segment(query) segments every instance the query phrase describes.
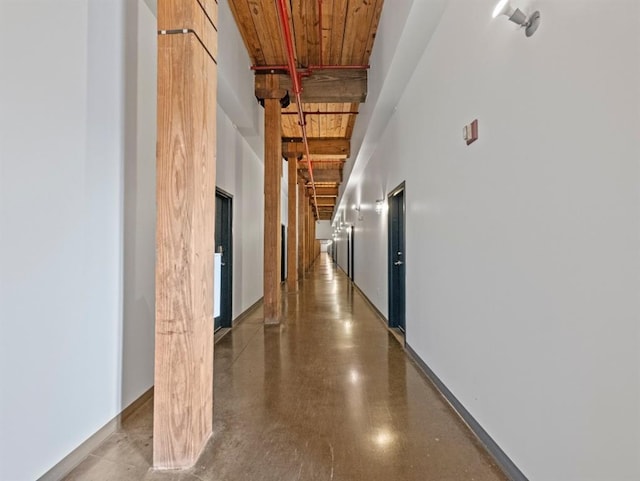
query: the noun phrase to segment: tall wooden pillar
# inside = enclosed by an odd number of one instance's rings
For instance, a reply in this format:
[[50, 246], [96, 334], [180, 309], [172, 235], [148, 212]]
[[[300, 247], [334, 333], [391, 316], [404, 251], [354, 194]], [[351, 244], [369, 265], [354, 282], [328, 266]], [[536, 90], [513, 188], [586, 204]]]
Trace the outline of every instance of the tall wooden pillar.
[[155, 376], [153, 445], [153, 465], [159, 469], [187, 468], [195, 463], [212, 432], [213, 388], [213, 280], [216, 142], [217, 33], [214, 24], [217, 20], [217, 5], [215, 0], [158, 0], [158, 67], [156, 287]]
[[299, 181], [298, 204], [298, 257], [297, 262], [299, 279], [303, 279], [305, 272], [305, 265], [304, 261], [305, 251], [305, 215], [305, 207], [307, 203], [306, 188], [304, 182], [301, 178]]
[[264, 297], [264, 322], [268, 324], [276, 324], [280, 322], [281, 247], [281, 211], [280, 207], [281, 187], [282, 149], [281, 126], [281, 110], [280, 99], [285, 95], [279, 88], [279, 75], [264, 75], [265, 87], [262, 97], [264, 99], [265, 117], [264, 188], [265, 201], [264, 206], [264, 277], [263, 281]]
[[308, 214], [307, 230], [308, 234], [308, 250], [307, 269], [311, 269], [313, 258], [313, 254], [314, 238], [312, 234], [313, 223], [315, 222], [314, 212], [314, 208], [312, 204], [310, 199], [309, 203]]
[[297, 242], [297, 192], [298, 188], [297, 179], [297, 161], [295, 157], [288, 157], [288, 208], [287, 251], [287, 285], [289, 291], [296, 291], [298, 286], [297, 261], [297, 253], [298, 249]]

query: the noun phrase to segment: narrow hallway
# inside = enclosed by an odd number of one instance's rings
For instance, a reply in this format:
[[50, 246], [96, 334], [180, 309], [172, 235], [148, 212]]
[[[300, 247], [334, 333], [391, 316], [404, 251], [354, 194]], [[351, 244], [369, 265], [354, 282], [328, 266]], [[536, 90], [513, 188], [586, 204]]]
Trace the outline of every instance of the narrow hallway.
[[151, 472], [152, 400], [124, 422], [121, 431], [114, 434], [68, 476], [68, 480], [227, 480], [231, 481], [278, 480], [392, 480], [485, 481], [506, 479], [470, 432], [406, 356], [400, 344], [385, 327], [342, 272], [335, 268], [328, 256], [322, 254], [298, 294], [283, 294], [285, 305], [282, 325], [263, 327], [261, 309], [256, 310], [215, 345], [214, 434], [195, 467], [185, 472]]

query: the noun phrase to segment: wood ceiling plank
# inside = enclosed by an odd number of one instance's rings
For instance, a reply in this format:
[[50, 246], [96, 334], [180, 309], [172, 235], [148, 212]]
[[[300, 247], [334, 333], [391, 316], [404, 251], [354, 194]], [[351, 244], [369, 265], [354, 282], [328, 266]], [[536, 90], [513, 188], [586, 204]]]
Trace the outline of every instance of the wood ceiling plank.
[[324, 64], [328, 64], [331, 48], [332, 34], [334, 22], [333, 13], [333, 6], [334, 0], [322, 0], [322, 5], [322, 57], [320, 60], [320, 65]]
[[314, 115], [309, 115], [311, 116], [306, 116], [306, 118], [308, 129], [308, 137], [320, 137], [321, 132], [320, 127], [319, 117]]
[[307, 2], [307, 21], [306, 25], [307, 29], [308, 51], [310, 65], [320, 65], [321, 61], [319, 55], [320, 50], [319, 21], [319, 17], [318, 0], [302, 0]]
[[339, 65], [342, 57], [342, 51], [344, 40], [349, 0], [334, 0], [333, 5], [333, 21], [331, 35], [331, 49], [329, 53], [329, 65]]
[[[326, 123], [324, 127], [327, 136], [336, 137], [340, 136], [339, 132], [336, 132], [336, 118], [338, 117], [337, 113], [332, 115], [326, 115], [324, 116]], [[331, 113], [336, 111], [336, 104], [324, 104], [327, 113], [331, 114]]]
[[[266, 0], [247, 0], [252, 19], [254, 23], [258, 36], [260, 40], [265, 59], [266, 65], [276, 65], [276, 59], [282, 56], [277, 54], [277, 49], [280, 47], [275, 44], [280, 39], [279, 26], [276, 24], [275, 30], [271, 27], [269, 19], [270, 14], [269, 10], [275, 11], [275, 4]], [[265, 3], [267, 4], [265, 9]]]
[[337, 64], [342, 65], [348, 65], [352, 64], [352, 46], [356, 37], [359, 24], [362, 20], [362, 0], [350, 0], [347, 5], [347, 9], [344, 32], [342, 42], [341, 54]]
[[370, 0], [351, 0], [349, 4], [343, 41], [342, 53], [340, 63], [346, 65], [352, 64], [357, 64], [362, 57], [359, 53], [364, 51], [368, 38], [369, 28], [371, 24], [371, 18], [375, 12], [375, 4]]
[[248, 4], [246, 0], [229, 0], [229, 5], [252, 62], [255, 65], [266, 65], [264, 53], [262, 47]]
[[[371, 28], [373, 24], [377, 25], [375, 18], [377, 8], [377, 0], [358, 0], [354, 9], [354, 14], [348, 18], [347, 30], [348, 34], [348, 43], [345, 39], [345, 45], [343, 48], [343, 61], [353, 64], [362, 64], [365, 56], [365, 51], [372, 33]], [[346, 51], [350, 51], [349, 55], [345, 56]]]
[[371, 23], [367, 37], [367, 41], [365, 45], [364, 53], [359, 63], [362, 64], [368, 64], [370, 60], [371, 53], [373, 48], [374, 42], [376, 36], [383, 5], [384, 0], [377, 0], [373, 17], [372, 18]]
[[[328, 123], [327, 124], [328, 115], [315, 115], [318, 119], [319, 125], [319, 131], [317, 135], [319, 138], [322, 134], [322, 132], [326, 132], [326, 136], [333, 136], [333, 134], [328, 131], [327, 127]], [[323, 114], [327, 112], [327, 104], [319, 104], [318, 112], [323, 113]]]
[[[338, 115], [335, 120], [335, 126], [334, 124], [335, 132], [334, 136], [337, 137], [345, 137], [342, 125], [345, 115]], [[342, 103], [338, 104], [340, 109], [340, 111], [344, 111], [343, 109], [345, 105], [351, 105]]]
[[294, 0], [291, 5], [292, 11], [293, 27], [293, 31], [295, 42], [297, 59], [299, 65], [308, 65], [309, 59], [308, 51], [307, 30], [306, 28], [307, 18], [306, 6], [307, 4], [305, 0]]
[[[357, 115], [349, 115], [349, 118], [345, 134], [345, 138], [350, 139], [351, 139]], [[351, 110], [353, 111], [357, 111], [358, 109], [359, 104], [355, 103], [351, 105]]]

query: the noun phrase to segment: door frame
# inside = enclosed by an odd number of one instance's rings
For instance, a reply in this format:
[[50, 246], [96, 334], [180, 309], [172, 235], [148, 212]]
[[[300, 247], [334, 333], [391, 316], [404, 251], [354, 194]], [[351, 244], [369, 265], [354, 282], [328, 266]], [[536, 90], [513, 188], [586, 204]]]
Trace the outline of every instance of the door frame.
[[[393, 267], [392, 230], [392, 216], [391, 207], [389, 207], [387, 219], [388, 243], [387, 255], [388, 263], [388, 312], [389, 317], [388, 321], [389, 327], [394, 328], [399, 327], [397, 320], [392, 319], [394, 300], [395, 302], [393, 279]], [[405, 263], [404, 302], [405, 317], [403, 330], [406, 336], [406, 244], [406, 190], [405, 181], [404, 181], [387, 194], [387, 205], [390, 205], [394, 197], [402, 191], [403, 197], [402, 214], [403, 218], [402, 229], [402, 236], [404, 244], [403, 249], [403, 256]]]
[[[223, 197], [229, 204], [228, 220], [227, 224], [229, 237], [229, 247], [227, 250], [228, 257], [223, 257], [227, 268], [226, 271], [227, 275], [225, 276], [221, 273], [221, 295], [220, 299], [221, 305], [221, 328], [228, 328], [232, 327], [233, 321], [233, 236], [233, 196], [222, 189], [216, 187], [215, 192], [216, 197]], [[222, 289], [226, 282], [228, 285], [228, 292]], [[222, 315], [223, 312], [228, 313], [228, 317], [224, 318]]]

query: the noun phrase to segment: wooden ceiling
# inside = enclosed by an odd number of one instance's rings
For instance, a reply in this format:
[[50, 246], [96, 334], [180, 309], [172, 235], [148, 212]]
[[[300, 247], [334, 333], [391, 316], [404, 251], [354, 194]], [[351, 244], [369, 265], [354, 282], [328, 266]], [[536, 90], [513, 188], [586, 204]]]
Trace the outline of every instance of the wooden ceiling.
[[[302, 74], [302, 100], [316, 193], [315, 205], [320, 219], [331, 219], [341, 182], [344, 163], [350, 154], [350, 142], [360, 103], [366, 99], [367, 69], [384, 0], [286, 0], [294, 44], [297, 67]], [[287, 63], [286, 49], [282, 36], [275, 0], [229, 0], [229, 4], [256, 72], [256, 79], [264, 72], [277, 72], [282, 74], [281, 85], [292, 85], [285, 72]], [[307, 182], [308, 188], [312, 191], [307, 162], [299, 160], [304, 152], [301, 137], [297, 106], [293, 103], [282, 110], [283, 156], [298, 163], [298, 175]]]

